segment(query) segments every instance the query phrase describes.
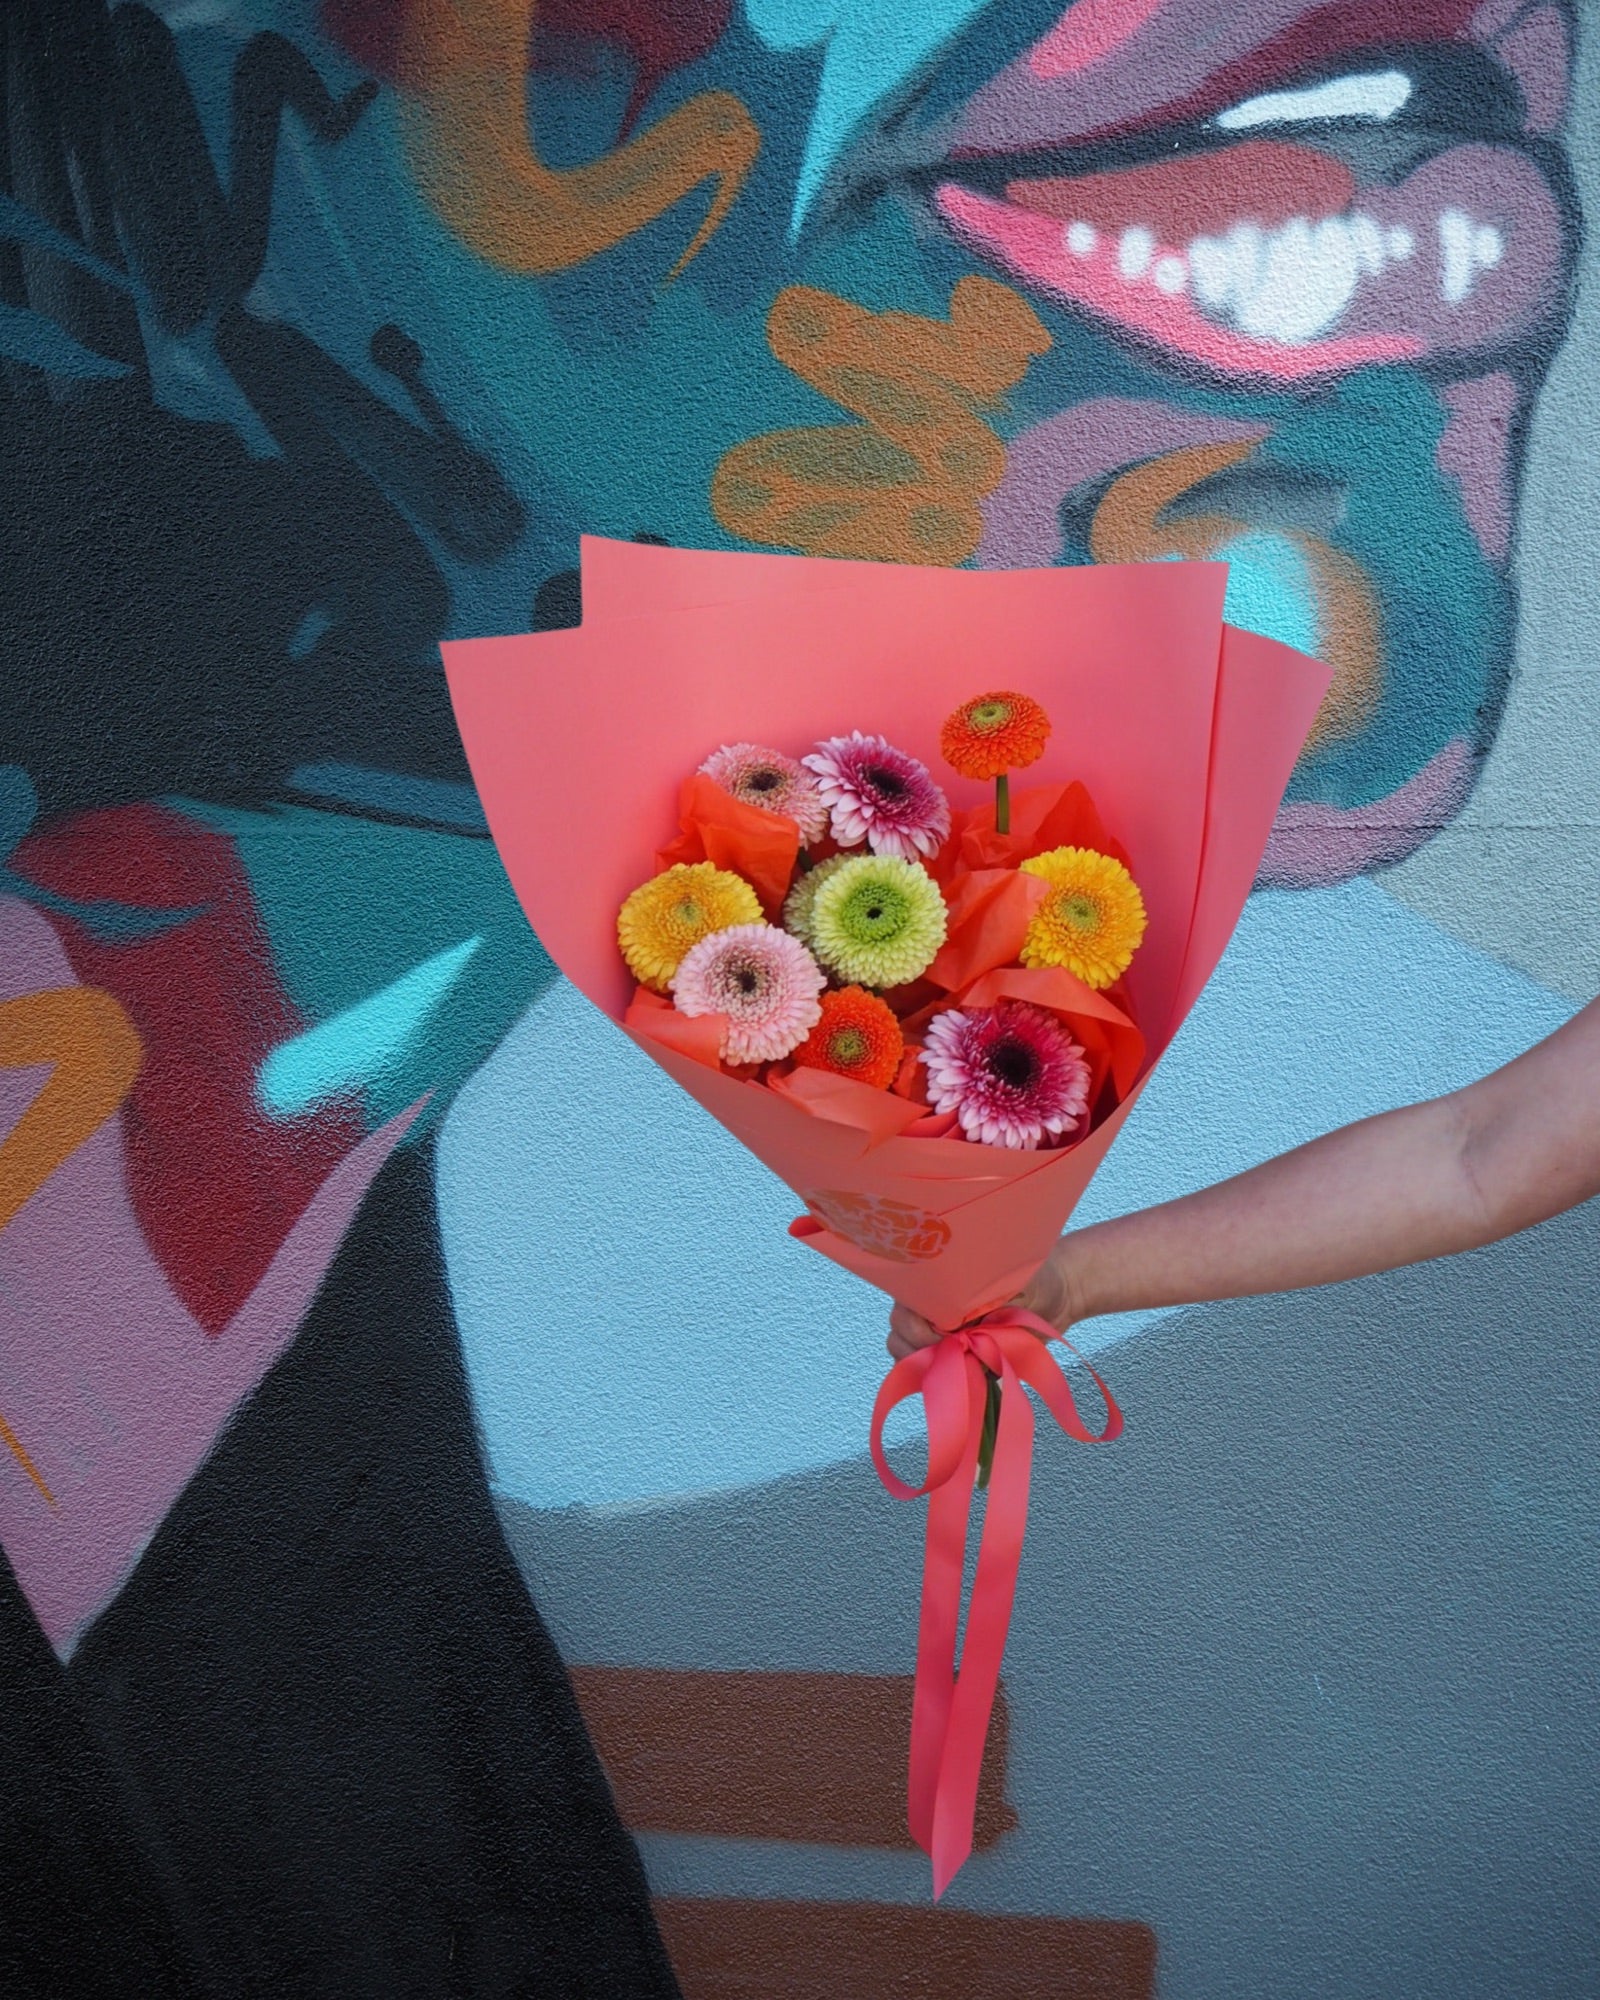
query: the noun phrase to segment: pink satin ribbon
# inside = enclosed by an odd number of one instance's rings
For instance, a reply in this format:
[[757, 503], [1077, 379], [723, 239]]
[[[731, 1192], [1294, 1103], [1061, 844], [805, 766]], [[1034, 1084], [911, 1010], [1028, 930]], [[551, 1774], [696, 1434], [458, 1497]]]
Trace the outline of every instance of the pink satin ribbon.
[[[1031, 1386], [1068, 1436], [1085, 1444], [1114, 1440], [1123, 1428], [1122, 1415], [1100, 1375], [1084, 1362], [1107, 1406], [1107, 1425], [1096, 1435], [1080, 1418], [1070, 1386], [1042, 1342], [1061, 1339], [1056, 1329], [1031, 1312], [1005, 1307], [896, 1363], [879, 1389], [872, 1416], [871, 1453], [881, 1482], [899, 1500], [929, 1499], [913, 1708], [907, 1817], [912, 1837], [932, 1861], [936, 1900], [970, 1855], [980, 1769], [1009, 1626], [1026, 1522], [1033, 1442], [1033, 1412], [1022, 1384]], [[959, 1676], [955, 1660], [968, 1521], [986, 1405], [987, 1373], [1002, 1380], [1001, 1407], [975, 1582], [967, 1618]], [[928, 1477], [915, 1489], [896, 1478], [883, 1453], [882, 1432], [886, 1417], [900, 1402], [921, 1393], [928, 1429]]]

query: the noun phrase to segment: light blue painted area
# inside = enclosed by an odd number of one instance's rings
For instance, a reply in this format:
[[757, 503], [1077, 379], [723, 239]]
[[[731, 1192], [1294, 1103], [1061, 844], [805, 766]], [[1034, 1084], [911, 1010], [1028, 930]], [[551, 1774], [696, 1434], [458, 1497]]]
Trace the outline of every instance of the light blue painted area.
[[[1229, 950], [1150, 1083], [1073, 1221], [1084, 1224], [1166, 1200], [1245, 1169], [1341, 1124], [1461, 1087], [1515, 1057], [1572, 1016], [1571, 1003], [1458, 941], [1363, 878], [1324, 891], [1265, 892], [1252, 897]], [[1129, 1314], [1087, 1324], [1080, 1344], [1093, 1352], [1137, 1332], [1160, 1314]]]
[[264, 1108], [277, 1117], [292, 1117], [339, 1094], [360, 1090], [386, 1073], [410, 1048], [484, 941], [476, 936], [427, 959], [379, 991], [275, 1048], [261, 1066], [257, 1093]]
[[981, 12], [987, 0], [853, 0], [746, 0], [746, 14], [753, 31], [773, 50], [795, 50], [826, 41], [823, 72], [794, 194], [790, 233], [797, 234], [837, 157], [870, 110], [911, 78], [923, 64]]
[[793, 1195], [563, 980], [555, 982], [459, 1094], [438, 1136], [437, 1185], [442, 1238], [458, 1324], [495, 1486], [535, 1506], [634, 1499], [750, 1483], [858, 1450], [885, 1355], [882, 1299], [785, 1233], [799, 1206]]
[[[884, 1358], [885, 1301], [786, 1235], [796, 1200], [563, 981], [556, 982], [462, 1091], [441, 1130], [437, 1176], [444, 1248], [472, 1386], [497, 1487], [532, 1506], [618, 1502], [733, 1487], [860, 1454]], [[1461, 1085], [1514, 1055], [1567, 1018], [1568, 1004], [1458, 943], [1363, 880], [1334, 890], [1253, 898], [1231, 949], [1093, 1187], [1080, 1219], [1116, 1214], [1206, 1184], [1348, 1120]], [[1084, 1344], [1097, 1349], [1140, 1329], [1150, 1315], [1095, 1323]]]
[[1303, 552], [1290, 537], [1268, 530], [1256, 530], [1237, 536], [1217, 550], [1217, 558], [1230, 565], [1224, 612], [1228, 622], [1316, 657], [1319, 651], [1318, 591]]

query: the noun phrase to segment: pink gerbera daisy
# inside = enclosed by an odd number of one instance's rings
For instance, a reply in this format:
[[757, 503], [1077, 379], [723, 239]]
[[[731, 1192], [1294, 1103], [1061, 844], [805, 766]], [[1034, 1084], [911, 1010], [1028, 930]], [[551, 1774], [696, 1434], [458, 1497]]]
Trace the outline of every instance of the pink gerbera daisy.
[[671, 985], [675, 1004], [684, 1015], [725, 1014], [729, 1019], [720, 1054], [729, 1063], [744, 1064], [777, 1060], [797, 1048], [821, 1018], [820, 998], [825, 977], [805, 945], [788, 933], [763, 923], [737, 925], [711, 934], [692, 947], [681, 962]]
[[1090, 1071], [1083, 1052], [1057, 1018], [1045, 1010], [1024, 1002], [1004, 1001], [992, 1008], [944, 1012], [930, 1023], [921, 1059], [926, 1066], [930, 1101], [939, 1112], [955, 1112], [968, 1140], [1030, 1150], [1075, 1130], [1087, 1114]]
[[779, 752], [751, 743], [739, 743], [720, 747], [699, 769], [733, 797], [762, 810], [789, 816], [799, 824], [802, 845], [811, 846], [820, 841], [828, 830], [829, 814], [813, 777], [798, 761]]
[[884, 737], [856, 732], [822, 741], [801, 763], [815, 775], [820, 795], [830, 811], [832, 836], [843, 849], [865, 844], [874, 852], [913, 862], [938, 850], [949, 834], [952, 816], [944, 794], [921, 762], [891, 745]]

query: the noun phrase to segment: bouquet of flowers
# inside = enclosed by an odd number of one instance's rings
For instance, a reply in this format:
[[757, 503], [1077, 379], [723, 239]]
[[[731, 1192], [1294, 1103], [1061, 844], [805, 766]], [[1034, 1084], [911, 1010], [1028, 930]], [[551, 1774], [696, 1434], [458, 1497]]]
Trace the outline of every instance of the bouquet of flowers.
[[[1329, 681], [1317, 662], [1223, 624], [1224, 567], [1195, 564], [982, 573], [584, 542], [581, 628], [443, 648], [461, 734], [503, 861], [536, 932], [569, 979], [793, 1188], [804, 1208], [792, 1233], [951, 1332], [890, 1372], [873, 1415], [872, 1453], [892, 1492], [931, 1498], [913, 1726], [909, 1818], [941, 1890], [964, 1860], [1025, 1522], [1033, 1418], [1026, 1383], [1073, 1437], [1094, 1441], [1042, 1339], [1054, 1331], [1009, 1305], [1044, 1258], [1220, 954], [1244, 903], [1286, 781]], [[900, 1483], [882, 1452], [882, 1421], [897, 1401], [920, 1393], [928, 1415], [929, 1469], [919, 1489]], [[968, 1509], [975, 1484], [990, 1488], [959, 1676], [955, 1651]], [[1115, 1436], [1121, 1416], [1096, 1375], [1108, 1412], [1100, 1438]]]

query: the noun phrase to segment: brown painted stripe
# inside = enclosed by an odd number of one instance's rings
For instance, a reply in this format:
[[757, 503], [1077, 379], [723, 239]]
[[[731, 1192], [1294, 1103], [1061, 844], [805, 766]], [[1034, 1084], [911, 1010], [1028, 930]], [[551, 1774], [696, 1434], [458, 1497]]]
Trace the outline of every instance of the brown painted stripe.
[[655, 1909], [686, 2000], [1153, 2000], [1157, 1941], [1148, 1926], [1132, 1921], [1001, 1916], [895, 1905], [790, 1903], [761, 1900], [662, 1898]]
[[[608, 1772], [625, 1823], [640, 1831], [892, 1848], [912, 1846], [904, 1817], [912, 1690], [911, 1677], [795, 1672], [689, 1671], [636, 1667], [578, 1666], [571, 1670], [586, 1722]], [[982, 1850], [1017, 1823], [1004, 1794], [1009, 1719], [1003, 1687], [995, 1705], [977, 1808], [974, 1844]]]

